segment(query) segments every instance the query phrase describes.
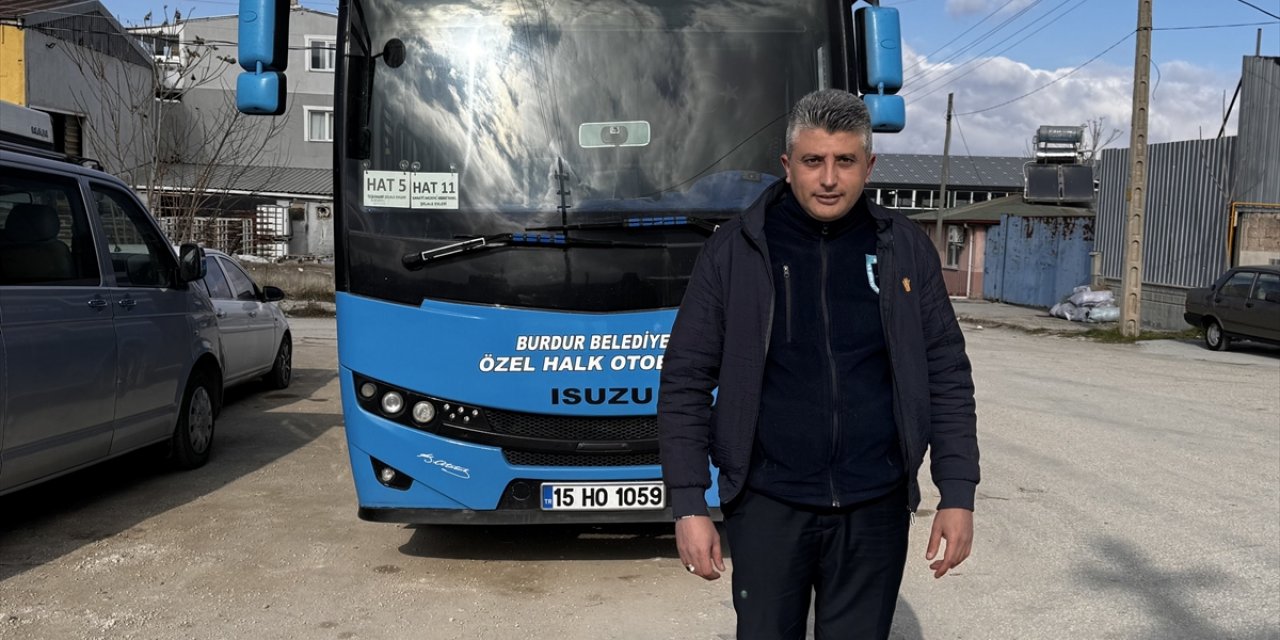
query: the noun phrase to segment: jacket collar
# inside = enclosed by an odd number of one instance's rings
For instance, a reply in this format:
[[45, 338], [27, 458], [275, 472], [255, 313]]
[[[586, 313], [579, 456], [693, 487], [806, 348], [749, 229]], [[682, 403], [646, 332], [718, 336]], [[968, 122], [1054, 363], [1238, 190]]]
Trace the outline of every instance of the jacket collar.
[[[783, 179], [778, 179], [764, 191], [743, 215], [743, 231], [752, 240], [761, 246], [764, 242], [764, 224], [767, 210], [787, 194], [791, 186]], [[867, 199], [866, 204], [872, 218], [876, 221], [877, 231], [886, 231], [892, 225], [892, 215], [889, 210]]]

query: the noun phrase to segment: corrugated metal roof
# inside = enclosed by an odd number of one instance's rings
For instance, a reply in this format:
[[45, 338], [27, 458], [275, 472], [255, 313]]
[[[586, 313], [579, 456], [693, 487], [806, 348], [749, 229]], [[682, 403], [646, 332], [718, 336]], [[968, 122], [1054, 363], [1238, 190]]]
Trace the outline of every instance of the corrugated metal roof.
[[[948, 190], [953, 191], [957, 189], [980, 190], [987, 188], [1023, 189], [1023, 165], [1029, 160], [1025, 158], [981, 156], [956, 156], [952, 155], [949, 164]], [[905, 186], [939, 188], [941, 179], [942, 155], [879, 153], [868, 187]]]
[[197, 185], [203, 185], [202, 189], [206, 191], [251, 194], [275, 194], [300, 197], [333, 198], [333, 172], [329, 169], [296, 168], [265, 166], [252, 166], [177, 164], [167, 166], [164, 186], [169, 189], [188, 191], [195, 189]]
[[[1095, 214], [1087, 208], [1080, 208], [1026, 203], [1021, 196], [1013, 195], [946, 210], [942, 213], [944, 221], [953, 222], [980, 222], [999, 223], [1003, 215], [1026, 217], [1055, 217], [1092, 218]], [[936, 220], [936, 212], [930, 211], [909, 216], [912, 220], [925, 221]]]
[[37, 32], [141, 66], [150, 67], [153, 63], [151, 56], [134, 37], [130, 36], [110, 11], [98, 0], [69, 1], [65, 0], [13, 0], [4, 3], [0, 10], [0, 19], [20, 21], [24, 29]]
[[97, 5], [97, 2], [87, 2], [83, 0], [6, 0], [0, 8], [0, 18], [15, 18], [34, 13], [69, 7], [82, 4], [90, 4]]

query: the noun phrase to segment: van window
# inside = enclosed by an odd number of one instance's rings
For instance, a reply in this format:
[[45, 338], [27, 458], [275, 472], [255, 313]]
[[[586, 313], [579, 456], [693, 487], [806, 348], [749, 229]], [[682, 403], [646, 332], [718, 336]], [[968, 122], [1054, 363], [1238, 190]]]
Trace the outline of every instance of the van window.
[[121, 192], [99, 185], [93, 185], [93, 195], [105, 234], [118, 286], [168, 287], [173, 285], [176, 267], [166, 241], [149, 221], [148, 216], [133, 200]]
[[77, 182], [72, 179], [6, 169], [0, 175], [0, 285], [98, 286], [101, 282], [97, 255], [88, 219], [83, 207]]

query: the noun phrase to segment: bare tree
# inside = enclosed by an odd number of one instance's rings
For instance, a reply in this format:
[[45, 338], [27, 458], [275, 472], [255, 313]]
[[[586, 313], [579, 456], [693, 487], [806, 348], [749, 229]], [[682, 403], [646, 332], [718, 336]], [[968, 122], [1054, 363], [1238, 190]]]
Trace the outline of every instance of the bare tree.
[[[149, 67], [125, 63], [82, 42], [65, 50], [84, 82], [72, 82], [71, 95], [82, 113], [100, 113], [99, 126], [85, 126], [84, 137], [105, 169], [135, 187], [165, 224], [174, 242], [208, 239], [199, 237], [196, 220], [203, 213], [223, 210], [220, 205], [230, 192], [264, 190], [279, 171], [277, 134], [286, 126], [287, 117], [247, 118], [236, 109], [232, 92], [224, 84], [237, 60], [220, 52], [221, 44], [196, 39], [180, 43], [184, 18], [176, 9], [162, 24], [152, 24], [149, 13], [142, 24], [131, 33], [149, 48]], [[189, 99], [203, 88], [203, 101]], [[246, 187], [244, 179], [252, 173], [255, 183]]]
[[1123, 134], [1122, 130], [1114, 127], [1107, 131], [1106, 117], [1102, 116], [1095, 119], [1091, 119], [1082, 125], [1085, 129], [1086, 140], [1085, 141], [1083, 163], [1092, 164], [1099, 160], [1101, 151]]

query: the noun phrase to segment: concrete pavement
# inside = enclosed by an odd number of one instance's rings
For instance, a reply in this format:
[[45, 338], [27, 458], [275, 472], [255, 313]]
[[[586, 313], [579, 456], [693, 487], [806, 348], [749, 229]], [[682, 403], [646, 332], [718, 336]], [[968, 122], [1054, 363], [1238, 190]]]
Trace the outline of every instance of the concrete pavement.
[[994, 327], [1006, 327], [1030, 331], [1064, 334], [1082, 333], [1095, 329], [1103, 329], [1115, 327], [1117, 323], [1100, 323], [1074, 322], [1051, 316], [1046, 309], [1026, 307], [1008, 304], [960, 298], [953, 298], [952, 301], [957, 317], [961, 322], [983, 328]]

